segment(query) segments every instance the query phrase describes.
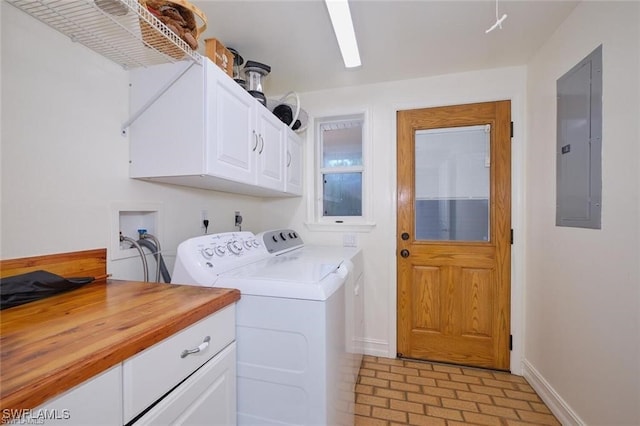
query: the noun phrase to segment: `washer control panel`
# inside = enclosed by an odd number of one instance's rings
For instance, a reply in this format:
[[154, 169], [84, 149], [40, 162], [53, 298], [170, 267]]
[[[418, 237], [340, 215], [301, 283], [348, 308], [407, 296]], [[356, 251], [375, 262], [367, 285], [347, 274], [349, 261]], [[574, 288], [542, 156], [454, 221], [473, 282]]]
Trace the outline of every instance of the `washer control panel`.
[[177, 249], [176, 260], [172, 277], [172, 283], [195, 283], [199, 285], [213, 285], [219, 275], [228, 271], [302, 247], [303, 243], [299, 235], [293, 229], [279, 229], [256, 234], [246, 231], [204, 235], [188, 239], [180, 244]]
[[288, 229], [279, 229], [277, 230], [266, 231], [257, 235], [257, 239], [261, 239], [268, 253], [275, 254], [286, 252], [304, 245], [304, 244], [300, 236], [294, 230]]
[[250, 232], [228, 232], [208, 235], [192, 238], [186, 241], [186, 247], [183, 246], [180, 251], [184, 251], [179, 255], [187, 257], [204, 269], [215, 270], [216, 273], [239, 266], [253, 260], [257, 260], [268, 255], [263, 243]]

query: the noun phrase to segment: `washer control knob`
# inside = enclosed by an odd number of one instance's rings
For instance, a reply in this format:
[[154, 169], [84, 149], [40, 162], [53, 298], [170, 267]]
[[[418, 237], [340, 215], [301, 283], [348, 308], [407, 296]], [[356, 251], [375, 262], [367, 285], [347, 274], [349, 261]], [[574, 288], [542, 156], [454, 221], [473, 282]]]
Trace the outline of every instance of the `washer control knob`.
[[209, 248], [205, 248], [201, 250], [202, 256], [208, 259], [212, 258], [213, 254], [214, 254], [213, 249]]
[[277, 243], [278, 242], [278, 238], [274, 235], [273, 234], [272, 239], [273, 241]]
[[283, 240], [281, 241], [285, 241], [286, 239], [286, 237], [284, 233], [283, 232], [279, 232], [281, 233], [279, 234], [281, 239]]
[[254, 239], [252, 242], [253, 247], [257, 248], [258, 247], [260, 246], [260, 242], [259, 241]]
[[226, 250], [225, 246], [217, 245], [214, 249], [215, 254], [220, 257], [224, 255], [226, 251]]
[[244, 247], [247, 249], [252, 249], [253, 247], [252, 242], [249, 240], [245, 240], [243, 243]]
[[230, 252], [238, 256], [243, 249], [242, 247], [237, 240], [235, 240], [233, 241], [228, 243], [228, 248]]

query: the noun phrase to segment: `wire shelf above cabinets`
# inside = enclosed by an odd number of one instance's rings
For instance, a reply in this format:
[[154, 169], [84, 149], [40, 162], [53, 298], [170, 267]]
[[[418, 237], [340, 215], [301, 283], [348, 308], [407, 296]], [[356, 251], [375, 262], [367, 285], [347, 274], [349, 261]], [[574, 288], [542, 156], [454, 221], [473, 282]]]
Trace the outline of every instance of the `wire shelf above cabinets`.
[[200, 64], [203, 57], [193, 49], [160, 21], [136, 0], [7, 0], [7, 2], [58, 31], [127, 69], [137, 68], [189, 59]]

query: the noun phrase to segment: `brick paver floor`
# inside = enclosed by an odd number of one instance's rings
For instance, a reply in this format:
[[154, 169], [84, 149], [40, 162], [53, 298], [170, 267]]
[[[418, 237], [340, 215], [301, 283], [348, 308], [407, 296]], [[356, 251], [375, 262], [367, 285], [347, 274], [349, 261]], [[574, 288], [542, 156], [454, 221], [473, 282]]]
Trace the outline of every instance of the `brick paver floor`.
[[451, 426], [467, 424], [506, 426], [535, 425], [561, 425], [532, 388], [523, 377], [495, 371], [470, 368], [435, 363], [365, 356], [360, 371], [356, 392], [356, 426], [436, 425]]

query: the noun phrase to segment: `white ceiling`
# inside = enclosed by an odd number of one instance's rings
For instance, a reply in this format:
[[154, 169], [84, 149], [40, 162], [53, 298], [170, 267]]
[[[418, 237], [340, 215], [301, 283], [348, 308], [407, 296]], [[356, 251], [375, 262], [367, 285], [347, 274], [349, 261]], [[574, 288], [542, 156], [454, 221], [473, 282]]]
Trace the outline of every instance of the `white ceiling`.
[[204, 38], [215, 37], [228, 47], [234, 47], [245, 60], [253, 60], [272, 66], [272, 71], [264, 81], [264, 92], [275, 96], [290, 91], [305, 92], [347, 86], [525, 64], [577, 5], [580, 1], [539, 0], [499, 1], [499, 14], [509, 15], [501, 28], [485, 35], [485, 31], [496, 22], [495, 0], [460, 1], [392, 0], [349, 0], [363, 66], [345, 70], [324, 2], [320, 0], [277, 1], [263, 0], [244, 1], [199, 0], [192, 2], [207, 15], [208, 28], [199, 41], [204, 54]]

